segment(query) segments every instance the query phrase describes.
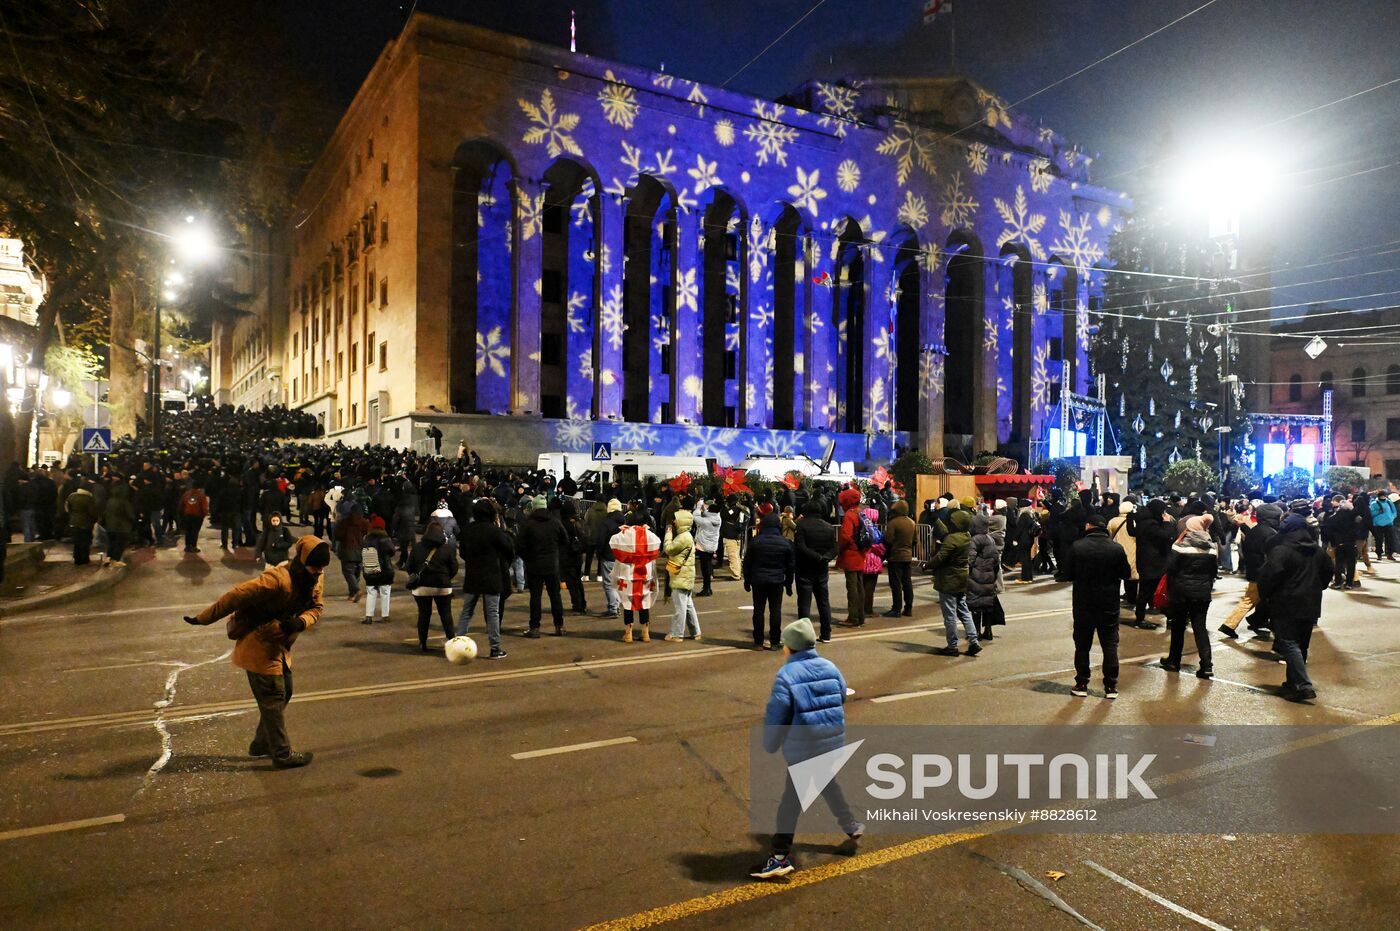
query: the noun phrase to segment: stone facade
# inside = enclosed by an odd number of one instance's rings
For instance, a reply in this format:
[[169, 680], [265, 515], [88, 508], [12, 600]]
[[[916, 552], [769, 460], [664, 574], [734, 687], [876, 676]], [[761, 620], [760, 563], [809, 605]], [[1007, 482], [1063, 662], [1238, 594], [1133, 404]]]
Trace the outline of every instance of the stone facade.
[[253, 228], [248, 237], [249, 247], [245, 255], [239, 257], [234, 269], [233, 291], [251, 296], [244, 313], [217, 317], [212, 328], [210, 352], [211, 390], [215, 403], [255, 409], [283, 403], [282, 372], [288, 349], [288, 285], [290, 265], [281, 231]]
[[[1281, 327], [1275, 332], [1292, 334], [1272, 339], [1269, 411], [1276, 414], [1322, 414], [1322, 392], [1327, 386], [1333, 389], [1332, 439], [1333, 460], [1339, 466], [1358, 465], [1369, 467], [1372, 476], [1400, 482], [1400, 356], [1390, 336], [1374, 335], [1377, 327], [1400, 327], [1400, 306], [1367, 312], [1339, 313], [1335, 308], [1323, 307], [1309, 313], [1310, 319]], [[1314, 360], [1303, 351], [1312, 333], [1336, 331], [1356, 328], [1356, 337], [1327, 335], [1328, 348]], [[1291, 441], [1317, 443], [1316, 431], [1301, 430]], [[1286, 442], [1279, 426], [1272, 435], [1256, 436], [1256, 442]]]
[[996, 448], [1023, 449], [1044, 434], [1059, 385], [1088, 393], [1090, 313], [1102, 291], [1101, 265], [1127, 198], [1089, 183], [1090, 157], [983, 89], [960, 78], [810, 83], [781, 101], [765, 101], [420, 14], [382, 54], [301, 191], [292, 227], [288, 327], [281, 389], [287, 404], [324, 413], [330, 437], [407, 444], [429, 420], [502, 462], [492, 417], [535, 421], [526, 432], [549, 448], [579, 450], [598, 440], [663, 453], [818, 455], [835, 439], [838, 459], [877, 461], [910, 444], [936, 454]]

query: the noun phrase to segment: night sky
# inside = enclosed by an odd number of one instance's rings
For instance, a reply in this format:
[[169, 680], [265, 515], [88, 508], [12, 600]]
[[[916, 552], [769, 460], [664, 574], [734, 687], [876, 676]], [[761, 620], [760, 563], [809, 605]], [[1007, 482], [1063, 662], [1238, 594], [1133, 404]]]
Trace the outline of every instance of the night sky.
[[[1277, 268], [1275, 303], [1324, 301], [1357, 308], [1400, 303], [1400, 252], [1377, 256], [1400, 231], [1400, 83], [1265, 130], [1261, 126], [1400, 76], [1400, 4], [1391, 0], [1337, 0], [1319, 5], [1267, 0], [1218, 0], [1213, 5], [1142, 44], [1038, 97], [1022, 108], [1088, 150], [1100, 152], [1095, 179], [1133, 192], [1143, 181], [1137, 169], [1171, 151], [1263, 146], [1285, 177], [1270, 206], [1244, 218], [1245, 248], [1272, 240]], [[417, 8], [567, 47], [569, 9], [579, 10], [579, 51], [720, 85], [814, 4], [815, 0], [511, 0], [421, 0]], [[1019, 100], [1201, 5], [1200, 0], [956, 0], [957, 69], [1010, 101]], [[758, 96], [777, 97], [811, 78], [866, 74], [945, 74], [951, 71], [949, 18], [927, 28], [920, 23], [921, 0], [829, 0], [729, 86]], [[326, 83], [338, 108], [347, 103], [386, 41], [400, 30], [412, 0], [301, 0], [284, 6], [285, 28], [305, 68]], [[1310, 269], [1287, 270], [1347, 250], [1366, 250], [1357, 259]]]

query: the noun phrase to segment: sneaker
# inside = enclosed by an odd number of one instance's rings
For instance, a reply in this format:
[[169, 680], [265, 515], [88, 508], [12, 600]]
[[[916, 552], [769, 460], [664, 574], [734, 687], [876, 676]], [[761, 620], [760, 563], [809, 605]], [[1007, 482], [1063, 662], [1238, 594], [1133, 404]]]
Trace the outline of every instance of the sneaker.
[[503, 659], [508, 656], [507, 652], [502, 649], [492, 649], [486, 659], [495, 660]]
[[1116, 688], [1106, 687], [1104, 697], [1110, 700], [1116, 699], [1118, 696], [1118, 692]]
[[750, 872], [751, 877], [757, 879], [774, 879], [791, 874], [795, 869], [789, 858], [771, 855], [764, 864], [755, 866]]
[[369, 625], [373, 623], [372, 618], [366, 617], [360, 622], [365, 625]]
[[959, 650], [954, 646], [947, 646], [935, 649], [932, 651], [935, 655], [955, 657], [961, 655]]
[[1087, 697], [1088, 693], [1086, 686], [1075, 684], [1071, 689], [1071, 695], [1077, 697]]
[[1219, 632], [1230, 639], [1238, 639], [1238, 633], [1234, 629], [1222, 624], [1218, 629]]
[[676, 643], [683, 642], [684, 638], [677, 636], [668, 634], [663, 638], [665, 642], [669, 642]]
[[832, 637], [828, 634], [819, 636], [818, 640], [822, 643], [829, 643], [832, 641]]
[[248, 755], [252, 758], [265, 758], [270, 756], [270, 752], [256, 741], [251, 742], [248, 748]]
[[981, 644], [977, 642], [974, 642], [968, 646], [966, 653], [969, 656], [976, 656], [982, 652], [982, 648]]
[[539, 628], [528, 628], [522, 635], [527, 638], [532, 639], [539, 639], [541, 635]]
[[271, 758], [274, 768], [278, 769], [299, 768], [307, 765], [313, 760], [313, 754], [309, 752], [291, 752], [283, 756]]

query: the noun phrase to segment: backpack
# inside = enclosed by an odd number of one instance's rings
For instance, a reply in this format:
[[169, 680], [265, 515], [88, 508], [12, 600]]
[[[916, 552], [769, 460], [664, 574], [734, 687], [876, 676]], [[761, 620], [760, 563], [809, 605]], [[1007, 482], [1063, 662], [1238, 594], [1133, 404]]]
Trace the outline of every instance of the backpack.
[[863, 552], [868, 550], [878, 542], [876, 535], [877, 531], [868, 515], [861, 512], [858, 516], [858, 522], [854, 532], [854, 542], [857, 549]]
[[194, 491], [190, 491], [185, 494], [182, 500], [182, 508], [184, 516], [198, 516], [202, 513], [201, 499], [200, 495]]
[[363, 545], [361, 550], [362, 570], [365, 577], [377, 575], [382, 572], [378, 547], [372, 544]]

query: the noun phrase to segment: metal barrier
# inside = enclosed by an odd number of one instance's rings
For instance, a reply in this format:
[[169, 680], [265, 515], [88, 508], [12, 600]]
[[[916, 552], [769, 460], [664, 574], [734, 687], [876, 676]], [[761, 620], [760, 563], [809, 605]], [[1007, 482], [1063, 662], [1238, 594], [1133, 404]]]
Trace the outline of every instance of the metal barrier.
[[930, 524], [917, 524], [918, 535], [916, 546], [916, 558], [920, 564], [926, 564], [931, 560], [935, 550], [934, 529]]

